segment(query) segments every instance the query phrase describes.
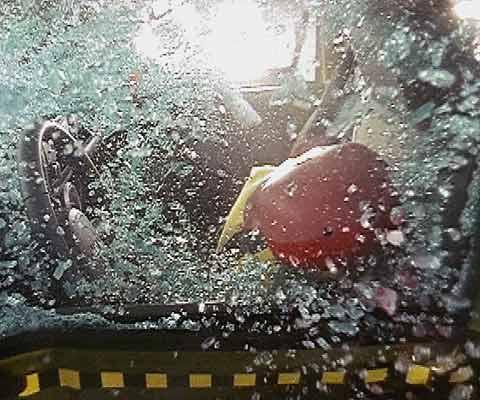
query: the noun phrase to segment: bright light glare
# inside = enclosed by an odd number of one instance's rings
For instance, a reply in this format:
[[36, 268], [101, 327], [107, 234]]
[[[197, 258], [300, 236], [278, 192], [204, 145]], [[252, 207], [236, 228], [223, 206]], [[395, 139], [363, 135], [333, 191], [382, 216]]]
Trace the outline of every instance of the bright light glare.
[[[171, 14], [176, 24], [182, 27], [182, 34], [185, 40], [190, 41], [203, 50], [204, 60], [207, 66], [221, 71], [229, 81], [240, 82], [253, 80], [261, 77], [267, 70], [277, 68], [289, 66], [292, 62], [295, 43], [294, 25], [292, 21], [284, 25], [280, 32], [270, 29], [260, 9], [254, 0], [227, 0], [219, 5], [212, 17], [208, 20], [203, 16], [192, 6], [184, 5], [178, 8]], [[137, 33], [134, 43], [136, 50], [145, 57], [160, 61], [162, 54], [167, 53], [165, 39], [159, 38], [159, 32], [154, 22], [143, 24]], [[199, 34], [202, 25], [207, 27], [207, 34]]]
[[455, 7], [456, 14], [461, 18], [468, 19], [476, 19], [480, 20], [480, 2], [477, 0], [465, 0], [467, 1], [462, 1], [458, 3]]
[[261, 9], [252, 1], [244, 0], [234, 1], [230, 0], [220, 5], [216, 14], [211, 23], [211, 34], [207, 36], [204, 45], [212, 64], [221, 70], [231, 81], [246, 81], [258, 78], [269, 69], [288, 66], [292, 62], [294, 46], [294, 32], [292, 24], [288, 24], [280, 35], [269, 28], [263, 17]]
[[150, 58], [156, 58], [158, 51], [158, 39], [155, 34], [151, 25], [143, 24], [134, 40], [134, 45], [136, 49], [142, 56]]
[[[172, 38], [172, 26], [168, 32], [162, 19], [158, 21], [153, 20], [147, 23], [142, 24], [136, 35], [133, 42], [134, 46], [138, 53], [144, 57], [157, 61], [161, 61], [162, 57], [172, 54], [175, 47], [179, 47], [179, 40], [193, 41], [199, 36], [196, 30], [201, 24], [200, 16], [196, 11], [193, 5], [189, 4], [184, 4], [175, 8], [173, 12], [169, 13], [168, 17], [176, 30]], [[160, 7], [155, 13], [160, 15], [168, 10], [167, 3], [163, 0], [158, 1], [160, 2], [154, 3]], [[183, 58], [178, 53], [178, 59]]]

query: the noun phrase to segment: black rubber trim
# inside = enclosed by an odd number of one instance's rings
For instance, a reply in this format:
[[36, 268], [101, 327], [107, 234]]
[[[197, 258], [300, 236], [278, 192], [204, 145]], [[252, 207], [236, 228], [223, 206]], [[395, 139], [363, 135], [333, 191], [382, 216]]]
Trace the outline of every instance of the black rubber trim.
[[17, 376], [9, 375], [1, 373], [0, 376], [0, 391], [1, 395], [6, 396], [17, 396], [25, 389], [26, 385], [26, 380], [24, 376]]

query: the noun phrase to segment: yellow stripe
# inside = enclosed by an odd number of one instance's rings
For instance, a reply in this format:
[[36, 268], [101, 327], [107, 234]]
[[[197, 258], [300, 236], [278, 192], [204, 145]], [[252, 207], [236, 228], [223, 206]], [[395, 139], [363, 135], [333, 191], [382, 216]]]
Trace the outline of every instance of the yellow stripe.
[[73, 370], [69, 369], [59, 369], [58, 371], [60, 386], [62, 387], [66, 387], [78, 390], [82, 389], [81, 388], [80, 375], [78, 371]]
[[365, 382], [368, 383], [374, 383], [386, 381], [388, 373], [388, 369], [386, 368], [381, 368], [383, 369], [378, 369], [368, 370], [365, 378]]
[[418, 365], [412, 365], [409, 369], [407, 374], [406, 381], [408, 384], [417, 385], [426, 385], [428, 382], [430, 374], [430, 369], [427, 367], [422, 366]]
[[221, 252], [228, 241], [237, 233], [241, 231], [244, 223], [244, 212], [247, 205], [248, 201], [257, 188], [265, 181], [268, 176], [276, 167], [270, 166], [260, 166], [258, 167], [253, 167], [250, 172], [250, 175], [243, 187], [239, 195], [226, 218], [224, 226], [217, 244], [217, 253]]
[[124, 381], [124, 377], [122, 372], [115, 372], [111, 371], [113, 372], [101, 372], [101, 379], [102, 387], [105, 388], [124, 388], [125, 386]]
[[39, 377], [38, 373], [34, 373], [32, 374], [26, 375], [26, 386], [24, 390], [18, 395], [21, 397], [25, 397], [30, 396], [39, 392], [40, 392], [40, 386]]
[[279, 373], [278, 378], [278, 384], [281, 385], [295, 385], [299, 384], [300, 380], [300, 372], [295, 372], [293, 373]]
[[339, 372], [325, 372], [323, 373], [321, 383], [324, 384], [343, 384], [345, 379], [345, 372], [341, 371], [337, 371]]
[[149, 389], [163, 389], [168, 388], [168, 379], [166, 374], [158, 373], [149, 373], [145, 374], [146, 383], [146, 387]]
[[210, 374], [191, 374], [189, 375], [189, 379], [190, 387], [193, 388], [210, 388], [212, 385], [212, 375]]
[[248, 387], [255, 386], [256, 384], [256, 376], [255, 372], [250, 374], [235, 374], [234, 377], [233, 385], [236, 387]]

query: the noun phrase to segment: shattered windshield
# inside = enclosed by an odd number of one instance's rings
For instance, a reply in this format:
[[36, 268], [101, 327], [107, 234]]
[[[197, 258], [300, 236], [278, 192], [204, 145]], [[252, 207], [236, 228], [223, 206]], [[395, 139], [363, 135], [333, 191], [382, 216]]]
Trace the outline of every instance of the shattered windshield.
[[[122, 314], [129, 305], [194, 305], [200, 315], [211, 303], [228, 307], [241, 323], [244, 313], [297, 314], [296, 327], [309, 330], [304, 346], [316, 347], [369, 333], [375, 341], [394, 341], [406, 335], [450, 337], [457, 319], [470, 314], [476, 284], [478, 188], [479, 88], [478, 7], [474, 1], [453, 2], [276, 0], [71, 1], [4, 1], [0, 13], [0, 333], [10, 335], [22, 330], [66, 324], [111, 324], [99, 314]], [[179, 314], [174, 314], [136, 327], [175, 326]], [[67, 307], [97, 311], [79, 318], [60, 312]], [[271, 332], [291, 329], [279, 322]], [[321, 322], [327, 331], [312, 329]]]

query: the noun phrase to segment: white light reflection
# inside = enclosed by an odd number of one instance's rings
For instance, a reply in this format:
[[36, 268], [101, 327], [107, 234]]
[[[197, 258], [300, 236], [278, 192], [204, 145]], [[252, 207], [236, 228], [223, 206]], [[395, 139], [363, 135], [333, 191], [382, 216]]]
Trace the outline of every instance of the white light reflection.
[[292, 61], [295, 41], [293, 23], [286, 25], [281, 33], [276, 33], [274, 29], [270, 29], [262, 14], [261, 10], [254, 1], [242, 0], [230, 0], [220, 5], [211, 23], [211, 34], [207, 36], [204, 45], [213, 65], [223, 71], [229, 80], [236, 81], [246, 81], [261, 77], [263, 73], [270, 69], [290, 66]]
[[[196, 11], [195, 7], [190, 4], [177, 5], [173, 6], [164, 0], [161, 0], [153, 5], [161, 5], [157, 7], [153, 7], [149, 10], [153, 17], [141, 25], [133, 41], [134, 46], [137, 52], [143, 57], [160, 62], [163, 57], [171, 55], [182, 46], [186, 42], [194, 42], [199, 35], [199, 31], [201, 24], [201, 17]], [[178, 60], [182, 59], [182, 55], [178, 54]]]
[[[201, 49], [206, 66], [221, 71], [227, 79], [233, 82], [243, 82], [260, 78], [267, 70], [289, 66], [292, 62], [295, 44], [294, 19], [283, 24], [275, 20], [275, 28], [281, 27], [281, 30], [270, 27], [263, 14], [261, 9], [254, 0], [227, 0], [218, 6], [210, 16], [202, 15], [194, 6], [186, 4], [175, 8], [169, 17], [180, 30], [178, 37], [190, 42]], [[137, 33], [134, 43], [136, 50], [144, 57], [159, 61], [162, 56], [167, 53], [169, 49], [165, 48], [165, 41], [160, 30], [161, 26], [158, 22], [152, 21], [144, 24]]]
[[473, 19], [480, 20], [480, 4], [479, 0], [465, 0], [459, 2], [455, 7], [455, 11], [457, 15], [461, 18], [466, 19]]
[[158, 38], [155, 34], [153, 28], [150, 24], [143, 24], [139, 30], [134, 40], [134, 44], [136, 51], [144, 57], [156, 59], [160, 56], [158, 46]]

